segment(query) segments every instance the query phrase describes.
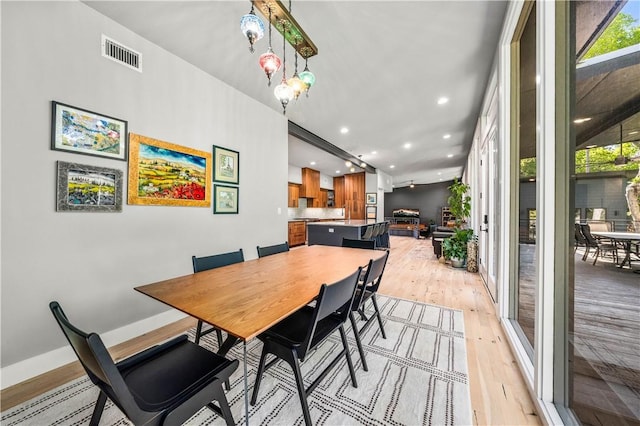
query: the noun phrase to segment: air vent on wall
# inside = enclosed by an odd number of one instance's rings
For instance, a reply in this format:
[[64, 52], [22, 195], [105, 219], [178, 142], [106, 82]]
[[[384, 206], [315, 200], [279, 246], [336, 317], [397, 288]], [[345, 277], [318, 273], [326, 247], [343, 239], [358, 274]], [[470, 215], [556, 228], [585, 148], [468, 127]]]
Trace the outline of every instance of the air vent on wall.
[[141, 67], [141, 54], [131, 49], [104, 35], [102, 35], [102, 56], [110, 59], [135, 70], [142, 72]]

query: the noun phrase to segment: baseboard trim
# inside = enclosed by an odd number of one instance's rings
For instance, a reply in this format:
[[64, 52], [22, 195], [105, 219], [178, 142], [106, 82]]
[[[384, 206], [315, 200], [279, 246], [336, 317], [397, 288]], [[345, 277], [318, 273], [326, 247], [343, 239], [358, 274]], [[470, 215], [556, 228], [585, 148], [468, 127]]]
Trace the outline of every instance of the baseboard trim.
[[[77, 360], [78, 359], [69, 345], [13, 364], [0, 369], [0, 389], [4, 389]], [[110, 347], [180, 320], [186, 317], [184, 313], [174, 310], [170, 310], [105, 333], [101, 333], [101, 337], [106, 347]]]

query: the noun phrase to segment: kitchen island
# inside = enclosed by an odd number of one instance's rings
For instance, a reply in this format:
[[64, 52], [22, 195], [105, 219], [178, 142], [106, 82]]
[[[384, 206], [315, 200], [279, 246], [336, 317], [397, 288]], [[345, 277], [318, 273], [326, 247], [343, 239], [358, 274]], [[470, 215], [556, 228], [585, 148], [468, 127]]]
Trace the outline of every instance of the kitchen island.
[[347, 220], [343, 221], [319, 222], [311, 222], [307, 223], [307, 245], [318, 245], [341, 246], [343, 238], [354, 239], [360, 239], [364, 233], [367, 226], [377, 223], [370, 220]]

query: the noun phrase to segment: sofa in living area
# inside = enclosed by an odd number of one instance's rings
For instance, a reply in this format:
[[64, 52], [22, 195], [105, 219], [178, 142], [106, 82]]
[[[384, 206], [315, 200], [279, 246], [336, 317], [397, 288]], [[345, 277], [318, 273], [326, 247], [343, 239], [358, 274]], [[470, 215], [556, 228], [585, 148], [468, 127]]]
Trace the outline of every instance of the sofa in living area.
[[434, 253], [439, 259], [443, 253], [442, 252], [442, 241], [447, 238], [453, 235], [455, 231], [453, 227], [441, 226], [435, 228], [432, 234], [432, 242], [434, 249]]

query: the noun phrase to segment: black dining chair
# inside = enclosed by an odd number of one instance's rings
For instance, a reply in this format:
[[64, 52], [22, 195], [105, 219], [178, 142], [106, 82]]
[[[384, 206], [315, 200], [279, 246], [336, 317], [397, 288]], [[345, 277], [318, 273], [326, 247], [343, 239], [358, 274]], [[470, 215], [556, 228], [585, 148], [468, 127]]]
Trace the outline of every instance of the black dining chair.
[[265, 246], [263, 247], [257, 246], [257, 250], [259, 258], [275, 254], [284, 252], [288, 252], [290, 248], [287, 241], [283, 243], [270, 246]]
[[[590, 247], [595, 247], [596, 249], [594, 256], [594, 260], [593, 265], [595, 265], [599, 256], [601, 252], [608, 252], [608, 251], [612, 253], [613, 260], [616, 264], [618, 261], [618, 246], [613, 242], [608, 242], [600, 241], [594, 237], [591, 233], [590, 226], [589, 224], [580, 224], [581, 231]], [[585, 257], [586, 260], [586, 254]]]
[[582, 233], [581, 226], [579, 223], [575, 223], [574, 226], [575, 240], [575, 244], [574, 253], [576, 253], [579, 247], [584, 247], [585, 251], [582, 257], [582, 260], [585, 261], [588, 255], [590, 250], [590, 246], [588, 242]]
[[[283, 360], [292, 368], [295, 378], [304, 418], [306, 425], [312, 425], [307, 398], [324, 378], [342, 358], [346, 358], [353, 386], [357, 388], [357, 383], [355, 373], [349, 351], [344, 325], [350, 312], [350, 307], [353, 301], [356, 287], [362, 268], [358, 268], [354, 273], [330, 285], [322, 284], [314, 307], [306, 306], [289, 316], [258, 336], [263, 343], [263, 347], [251, 400], [251, 405], [255, 405], [264, 372], [279, 360]], [[343, 346], [342, 350], [319, 375], [306, 390], [299, 364], [304, 361], [307, 355], [337, 330], [339, 331]], [[275, 359], [265, 363], [268, 354], [275, 355]]]
[[[370, 261], [365, 271], [363, 280], [359, 282], [349, 315], [349, 317], [352, 327], [364, 370], [368, 372], [368, 367], [366, 361], [364, 352], [361, 341], [361, 337], [366, 330], [377, 317], [382, 337], [386, 339], [386, 335], [377, 301], [375, 296], [380, 285], [389, 255], [389, 251], [386, 251], [385, 255], [379, 259]], [[371, 300], [374, 308], [374, 312], [368, 319], [364, 311], [365, 302]], [[354, 312], [358, 312], [360, 316], [366, 323], [360, 328], [358, 328]]]
[[343, 247], [355, 248], [364, 249], [375, 249], [375, 241], [371, 240], [361, 240], [345, 238], [343, 237], [341, 245]]
[[[244, 260], [243, 249], [237, 251], [202, 257], [192, 256], [193, 271], [195, 273], [243, 262]], [[203, 330], [203, 321], [198, 319], [196, 330], [195, 343], [199, 345], [200, 338], [205, 335], [215, 331], [217, 336], [218, 346], [219, 348], [222, 344], [222, 334], [219, 328], [213, 327]]]
[[[100, 390], [90, 422], [91, 426], [98, 426], [107, 398], [111, 400], [134, 425], [178, 425], [183, 423], [205, 406], [222, 416], [229, 426], [235, 424], [222, 384], [238, 367], [238, 360], [231, 361], [188, 340], [188, 335], [183, 335], [134, 355], [118, 363], [114, 362], [99, 335], [94, 333], [85, 333], [70, 323], [58, 302], [52, 301], [49, 306], [54, 316], [90, 379]], [[212, 401], [218, 401], [217, 407]]]

